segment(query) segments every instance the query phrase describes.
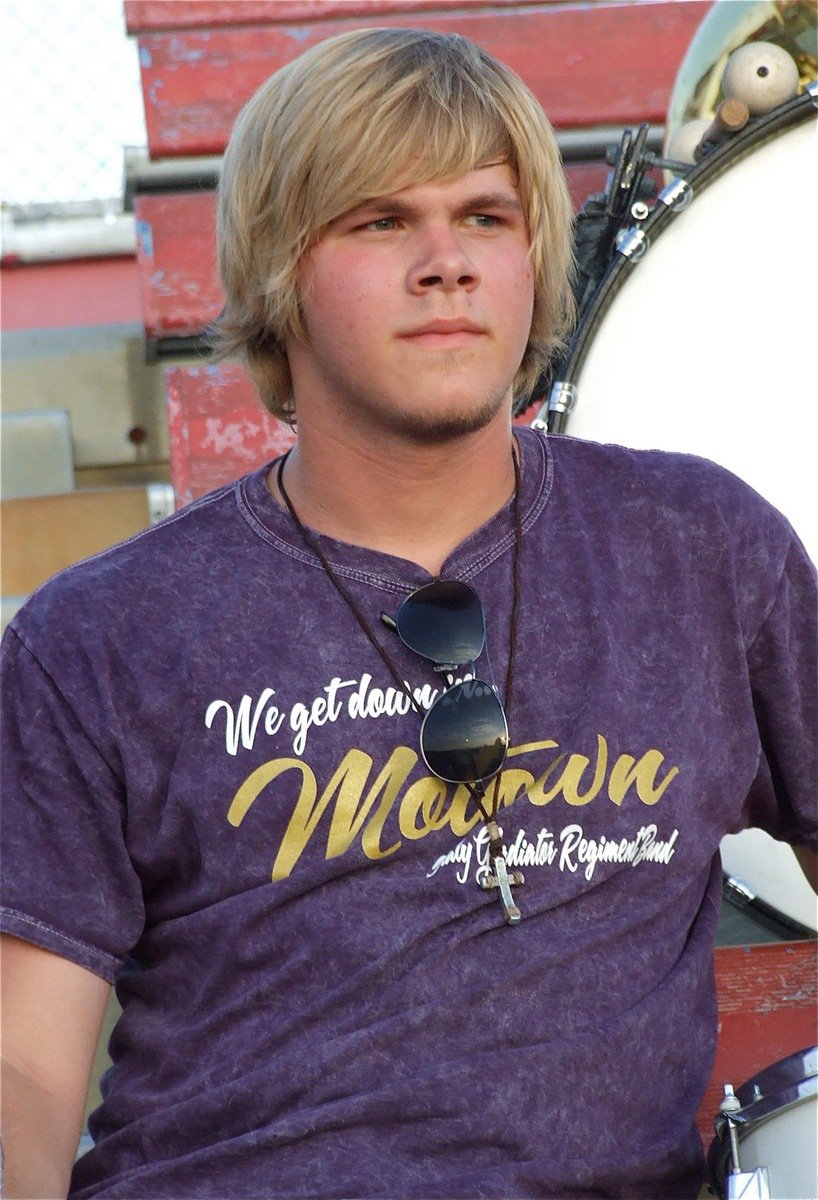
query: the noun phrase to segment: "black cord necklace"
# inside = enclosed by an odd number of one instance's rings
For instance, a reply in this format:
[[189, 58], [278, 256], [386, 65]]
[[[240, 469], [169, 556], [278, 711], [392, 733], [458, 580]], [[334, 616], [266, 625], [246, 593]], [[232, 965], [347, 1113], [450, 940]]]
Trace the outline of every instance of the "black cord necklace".
[[[356, 601], [333, 570], [318, 541], [302, 523], [286, 490], [283, 479], [284, 467], [292, 451], [287, 451], [280, 461], [277, 470], [277, 486], [294, 524], [306, 546], [315, 554], [328, 578], [352, 613], [361, 629], [379, 655], [400, 690], [405, 693], [418, 716], [423, 718], [423, 711], [409, 686], [374, 633]], [[492, 869], [480, 885], [487, 889], [498, 887], [506, 921], [511, 925], [519, 922], [521, 914], [511, 898], [510, 886], [523, 883], [522, 872], [507, 872], [501, 831], [496, 823], [498, 798], [496, 793], [490, 810], [485, 803], [485, 790], [483, 786], [466, 783], [466, 787], [476, 803], [487, 824], [489, 835], [489, 857]], [[506, 677], [504, 707], [508, 719], [512, 700], [520, 591], [522, 525], [520, 507], [520, 469], [516, 454], [512, 451], [515, 482], [513, 506], [515, 535], [513, 562], [512, 605], [509, 632], [509, 648]]]

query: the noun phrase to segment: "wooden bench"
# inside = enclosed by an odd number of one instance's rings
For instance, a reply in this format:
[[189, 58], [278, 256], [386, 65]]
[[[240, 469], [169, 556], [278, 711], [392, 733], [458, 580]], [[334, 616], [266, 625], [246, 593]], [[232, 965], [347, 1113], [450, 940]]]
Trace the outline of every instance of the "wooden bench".
[[[219, 162], [236, 116], [248, 98], [273, 71], [325, 37], [362, 26], [411, 25], [468, 35], [515, 69], [535, 92], [555, 125], [577, 210], [589, 194], [602, 189], [606, 178], [605, 147], [617, 144], [622, 129], [650, 123], [656, 147], [679, 66], [698, 26], [713, 4], [706, 0], [590, 4], [582, 0], [278, 0], [125, 0], [127, 29], [138, 41], [151, 160], [168, 165], [196, 163], [197, 187], [184, 186], [186, 171], [179, 169], [180, 187], [164, 183], [135, 185], [138, 249], [146, 343], [151, 354], [178, 360], [168, 374], [172, 474], [178, 503], [185, 503], [279, 452], [293, 434], [266, 417], [239, 367], [207, 365], [200, 335], [223, 305], [215, 270], [214, 192]], [[198, 365], [179, 364], [178, 355], [200, 354]]]
[[55, 573], [138, 533], [170, 513], [169, 486], [161, 482], [152, 485], [95, 489], [3, 499], [0, 503], [0, 518], [3, 530], [1, 565], [2, 595], [7, 598], [27, 596]]

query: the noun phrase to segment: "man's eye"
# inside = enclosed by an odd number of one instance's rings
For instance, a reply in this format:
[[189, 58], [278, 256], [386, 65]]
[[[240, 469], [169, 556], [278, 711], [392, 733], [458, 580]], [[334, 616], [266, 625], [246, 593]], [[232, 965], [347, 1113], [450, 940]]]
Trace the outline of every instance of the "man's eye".
[[500, 218], [490, 214], [480, 213], [476, 213], [471, 216], [471, 221], [480, 228], [492, 228], [496, 226], [500, 223]]
[[365, 223], [362, 228], [366, 230], [370, 230], [376, 232], [388, 231], [394, 229], [396, 225], [396, 218], [392, 217], [381, 217]]

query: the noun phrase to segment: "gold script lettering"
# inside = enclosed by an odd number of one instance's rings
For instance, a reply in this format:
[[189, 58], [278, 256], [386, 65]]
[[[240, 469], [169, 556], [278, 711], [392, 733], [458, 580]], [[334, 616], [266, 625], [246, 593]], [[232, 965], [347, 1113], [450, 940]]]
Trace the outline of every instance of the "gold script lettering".
[[638, 798], [646, 805], [654, 805], [662, 796], [671, 782], [679, 773], [679, 769], [675, 767], [670, 768], [664, 778], [658, 786], [654, 786], [658, 770], [665, 761], [660, 751], [652, 749], [643, 754], [637, 762], [633, 756], [624, 754], [619, 757], [611, 772], [608, 787], [609, 798], [617, 805], [621, 804], [628, 789], [635, 781]]
[[[409, 786], [401, 802], [399, 812], [399, 827], [403, 836], [413, 841], [422, 838], [434, 830], [443, 828], [448, 822], [448, 814], [445, 810], [445, 804], [448, 788], [444, 781], [428, 776]], [[418, 825], [418, 817], [422, 823]]]
[[[403, 839], [418, 840], [449, 825], [455, 837], [462, 838], [480, 822], [482, 816], [467, 786], [455, 786], [449, 802], [449, 787], [441, 780], [427, 775], [406, 788], [407, 781], [418, 760], [418, 754], [407, 747], [396, 747], [372, 783], [373, 758], [357, 748], [348, 750], [320, 795], [314, 771], [301, 759], [288, 757], [268, 761], [253, 771], [236, 792], [227, 812], [228, 821], [237, 828], [265, 788], [288, 771], [300, 774], [300, 790], [272, 867], [272, 880], [288, 878], [330, 809], [325, 854], [327, 860], [343, 855], [358, 838], [368, 859], [379, 860], [395, 853], [403, 842], [382, 845], [386, 820], [398, 804], [397, 823]], [[508, 767], [487, 787], [486, 806], [491, 810], [496, 796], [497, 810], [511, 807], [520, 796], [526, 796], [531, 804], [542, 807], [561, 794], [569, 806], [584, 806], [599, 795], [608, 776], [607, 797], [619, 806], [633, 785], [641, 803], [656, 805], [680, 770], [670, 766], [662, 779], [657, 778], [666, 758], [657, 748], [646, 751], [638, 760], [630, 754], [620, 754], [609, 771], [609, 749], [605, 737], [598, 733], [596, 761], [585, 791], [580, 790], [592, 761], [586, 754], [560, 752], [559, 744], [552, 740], [528, 743], [509, 749], [508, 760], [541, 751], [557, 751], [539, 777], [519, 766]]]
[[607, 743], [603, 735], [597, 735], [597, 753], [596, 764], [591, 782], [584, 794], [580, 790], [580, 784], [591, 761], [588, 757], [578, 754], [571, 754], [559, 781], [565, 802], [572, 806], [583, 806], [592, 801], [599, 792], [604, 782], [607, 769], [608, 757]]
[[362, 796], [372, 768], [372, 758], [359, 750], [349, 750], [319, 798], [314, 772], [301, 760], [288, 758], [273, 760], [257, 768], [239, 788], [228, 810], [228, 821], [238, 827], [263, 789], [287, 770], [300, 770], [302, 777], [300, 793], [273, 865], [272, 878], [275, 882], [289, 876], [334, 797], [336, 801], [327, 841], [326, 859], [337, 857], [346, 851], [360, 832], [381, 791], [381, 803], [363, 833], [361, 845], [369, 858], [381, 858], [395, 852], [400, 846], [399, 842], [386, 849], [380, 848], [380, 835], [387, 816], [417, 759], [416, 753], [403, 746], [394, 751], [362, 801]]

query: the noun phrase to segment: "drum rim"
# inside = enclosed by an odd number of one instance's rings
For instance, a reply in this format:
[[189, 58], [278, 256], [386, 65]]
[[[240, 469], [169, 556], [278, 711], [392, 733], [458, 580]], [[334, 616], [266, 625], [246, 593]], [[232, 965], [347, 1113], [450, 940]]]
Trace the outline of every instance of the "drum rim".
[[802, 1103], [818, 1096], [818, 1077], [811, 1076], [777, 1094], [762, 1097], [748, 1105], [746, 1109], [737, 1112], [734, 1117], [740, 1140], [768, 1122], [773, 1118], [790, 1110]]
[[[818, 1045], [808, 1047], [764, 1068], [735, 1089], [735, 1094], [741, 1105], [740, 1111], [736, 1112], [734, 1119], [746, 1129], [756, 1126], [776, 1113], [782, 1112], [805, 1099], [818, 1094]], [[762, 1095], [755, 1097], [754, 1088], [759, 1088]]]
[[783, 911], [756, 893], [744, 879], [723, 870], [722, 875], [722, 894], [724, 902], [739, 913], [746, 913], [755, 919], [756, 923], [776, 934], [779, 940], [813, 941], [818, 939], [818, 930], [804, 924], [796, 918]]

